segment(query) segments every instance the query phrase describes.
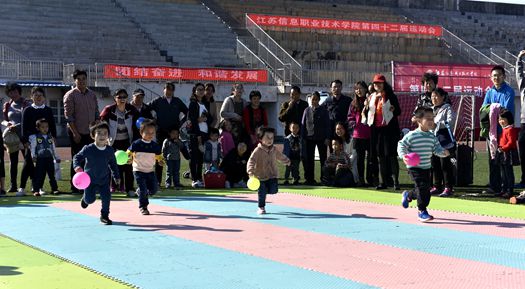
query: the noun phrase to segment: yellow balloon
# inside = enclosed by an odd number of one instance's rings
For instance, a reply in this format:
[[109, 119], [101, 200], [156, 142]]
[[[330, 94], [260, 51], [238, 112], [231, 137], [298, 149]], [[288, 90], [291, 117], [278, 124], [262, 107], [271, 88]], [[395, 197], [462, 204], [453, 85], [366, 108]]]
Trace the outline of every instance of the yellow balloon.
[[260, 180], [255, 177], [250, 177], [247, 183], [247, 187], [251, 190], [256, 191], [260, 186]]

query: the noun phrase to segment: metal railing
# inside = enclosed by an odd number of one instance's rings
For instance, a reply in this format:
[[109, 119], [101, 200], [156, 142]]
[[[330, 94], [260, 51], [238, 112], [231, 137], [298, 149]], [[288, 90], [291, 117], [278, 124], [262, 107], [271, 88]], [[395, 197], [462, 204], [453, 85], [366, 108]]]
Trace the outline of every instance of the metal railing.
[[506, 73], [506, 81], [512, 84], [516, 83], [515, 80], [515, 62], [511, 63], [507, 61], [503, 58], [494, 52], [492, 48], [490, 49], [491, 57], [491, 58], [495, 59], [496, 62], [504, 66]]
[[15, 61], [24, 60], [28, 60], [30, 59], [15, 50], [9, 47], [4, 44], [0, 44], [0, 61], [4, 62], [5, 61]]
[[237, 44], [236, 51], [238, 58], [242, 60], [245, 64], [249, 66], [249, 68], [264, 69], [268, 70], [271, 77], [272, 78], [268, 80], [268, 84], [273, 85], [280, 85], [283, 83], [279, 83], [282, 77], [278, 76], [275, 71], [274, 71], [269, 67], [238, 37], [237, 40]]
[[56, 81], [62, 79], [63, 66], [63, 62], [55, 61], [43, 61], [31, 60], [15, 50], [3, 44], [0, 44], [0, 78], [11, 80], [27, 80]]
[[302, 65], [298, 62], [270, 36], [246, 14], [245, 16], [246, 22], [246, 28], [250, 34], [254, 36], [258, 41], [257, 56], [265, 62], [277, 75], [282, 76], [282, 80], [286, 85], [290, 85], [294, 84], [299, 85], [303, 85]]
[[441, 38], [447, 44], [449, 48], [455, 50], [459, 52], [461, 56], [477, 64], [499, 64], [493, 60], [489, 57], [484, 54], [448, 30], [443, 27], [443, 34]]
[[514, 54], [510, 52], [507, 50], [505, 50], [505, 53], [504, 58], [507, 62], [515, 64], [518, 59], [518, 57]]

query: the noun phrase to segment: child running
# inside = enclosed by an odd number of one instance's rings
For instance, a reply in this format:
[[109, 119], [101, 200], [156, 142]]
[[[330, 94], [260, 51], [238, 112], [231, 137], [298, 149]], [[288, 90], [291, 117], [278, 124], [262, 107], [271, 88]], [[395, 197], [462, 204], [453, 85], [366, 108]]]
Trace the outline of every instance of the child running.
[[[73, 167], [76, 173], [84, 171], [90, 176], [91, 181], [88, 187], [84, 190], [84, 194], [81, 200], [81, 207], [85, 209], [90, 204], [94, 203], [96, 199], [96, 193], [99, 192], [102, 205], [100, 220], [102, 224], [111, 225], [112, 221], [109, 218], [109, 211], [111, 195], [110, 192], [110, 169], [116, 184], [120, 184], [119, 174], [115, 156], [114, 155], [114, 149], [108, 145], [109, 133], [109, 125], [105, 122], [99, 122], [94, 124], [90, 128], [90, 135], [94, 143], [84, 146], [81, 151], [74, 156], [73, 161]], [[85, 161], [84, 169], [79, 165]]]
[[148, 205], [149, 205], [148, 195], [154, 195], [158, 189], [158, 181], [155, 174], [155, 165], [157, 160], [161, 165], [162, 163], [161, 147], [153, 140], [156, 134], [156, 126], [154, 121], [147, 119], [141, 123], [140, 130], [141, 139], [134, 141], [128, 149], [128, 154], [131, 155], [131, 159], [133, 168], [133, 173], [138, 186], [139, 208], [142, 215], [149, 215]]
[[276, 160], [278, 160], [285, 165], [290, 165], [290, 160], [281, 152], [277, 150], [273, 143], [274, 141], [275, 129], [271, 128], [259, 127], [257, 130], [257, 136], [259, 143], [252, 153], [248, 161], [247, 170], [249, 177], [257, 177], [260, 181], [260, 186], [258, 190], [258, 210], [257, 212], [259, 215], [266, 214], [265, 206], [266, 204], [266, 194], [276, 194], [278, 191], [278, 184], [277, 179], [279, 175]]
[[[404, 191], [402, 194], [402, 206], [407, 209], [410, 203], [413, 199], [417, 199], [418, 213], [418, 219], [422, 222], [427, 222], [433, 220], [433, 216], [428, 213], [427, 208], [430, 202], [431, 194], [430, 195], [431, 177], [431, 157], [434, 154], [440, 157], [447, 157], [450, 153], [442, 147], [435, 136], [431, 131], [435, 127], [433, 112], [432, 108], [420, 107], [414, 113], [414, 118], [419, 127], [405, 135], [402, 140], [398, 142], [397, 152], [407, 166], [410, 175], [415, 183], [415, 189], [411, 191]], [[419, 164], [415, 165], [409, 165], [408, 153], [415, 153], [419, 155], [420, 159]]]

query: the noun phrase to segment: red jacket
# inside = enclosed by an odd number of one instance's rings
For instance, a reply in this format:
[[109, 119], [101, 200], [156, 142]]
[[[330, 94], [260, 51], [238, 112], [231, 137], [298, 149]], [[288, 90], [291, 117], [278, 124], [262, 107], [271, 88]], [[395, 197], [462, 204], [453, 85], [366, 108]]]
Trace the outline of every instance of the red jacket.
[[519, 132], [519, 128], [514, 128], [511, 124], [503, 129], [502, 133], [499, 140], [499, 146], [504, 152], [508, 152], [508, 151], [517, 149], [517, 141]]

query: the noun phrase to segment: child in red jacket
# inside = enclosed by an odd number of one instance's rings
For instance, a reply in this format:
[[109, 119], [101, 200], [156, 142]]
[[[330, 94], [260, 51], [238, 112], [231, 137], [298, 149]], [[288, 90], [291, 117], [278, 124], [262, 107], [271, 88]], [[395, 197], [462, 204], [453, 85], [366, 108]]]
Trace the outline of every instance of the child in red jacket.
[[514, 196], [513, 188], [514, 186], [514, 178], [513, 165], [519, 165], [519, 158], [517, 149], [518, 129], [513, 127], [514, 121], [513, 113], [505, 109], [501, 109], [499, 116], [499, 123], [503, 129], [502, 133], [499, 139], [498, 146], [498, 152], [497, 157], [500, 165], [500, 169], [502, 176], [502, 190], [499, 196], [507, 199]]

